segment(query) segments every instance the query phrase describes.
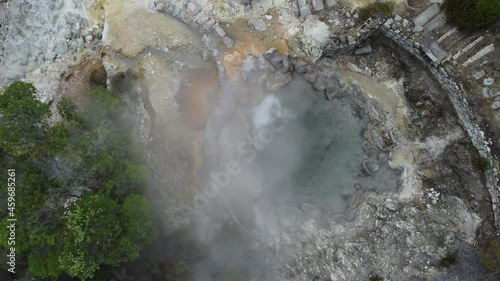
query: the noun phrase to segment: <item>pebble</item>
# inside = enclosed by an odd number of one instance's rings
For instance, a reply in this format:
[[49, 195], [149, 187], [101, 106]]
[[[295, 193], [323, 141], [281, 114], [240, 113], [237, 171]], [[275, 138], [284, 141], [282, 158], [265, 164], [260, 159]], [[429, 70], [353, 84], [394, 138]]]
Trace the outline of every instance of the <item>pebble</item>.
[[214, 28], [217, 34], [222, 38], [226, 35], [225, 31], [218, 25], [215, 25]]
[[267, 24], [261, 19], [256, 19], [252, 18], [248, 20], [248, 24], [254, 28], [258, 31], [265, 31], [267, 28]]
[[414, 29], [413, 27], [413, 32], [419, 32], [423, 30], [423, 27], [419, 25], [415, 25]]
[[489, 90], [487, 87], [483, 87], [482, 90], [482, 94], [484, 98], [488, 98], [490, 97]]
[[372, 52], [373, 50], [372, 46], [369, 44], [361, 48], [355, 50], [355, 55], [367, 54]]
[[482, 71], [475, 72], [473, 75], [474, 79], [478, 80], [479, 79], [483, 77], [486, 73], [484, 70], [480, 70]]
[[272, 20], [273, 16], [271, 15], [265, 15], [264, 18], [265, 16], [266, 20]]
[[234, 41], [230, 38], [226, 36], [226, 37], [223, 38], [223, 42], [228, 49], [232, 49], [234, 46]]
[[348, 43], [349, 45], [353, 45], [357, 42], [356, 41], [352, 36], [348, 35], [347, 38]]
[[483, 85], [487, 86], [491, 86], [495, 81], [495, 79], [490, 77], [489, 78], [485, 78], [483, 81]]

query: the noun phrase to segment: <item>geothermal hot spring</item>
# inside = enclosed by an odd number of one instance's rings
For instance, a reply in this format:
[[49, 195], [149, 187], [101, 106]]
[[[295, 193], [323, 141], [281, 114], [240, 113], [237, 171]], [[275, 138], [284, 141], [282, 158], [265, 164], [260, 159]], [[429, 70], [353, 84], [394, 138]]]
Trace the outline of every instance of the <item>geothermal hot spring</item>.
[[[297, 258], [305, 256], [306, 250], [331, 256], [332, 245], [322, 243], [340, 235], [356, 217], [359, 200], [367, 190], [381, 192], [398, 189], [399, 172], [388, 167], [387, 153], [377, 147], [371, 136], [377, 125], [369, 116], [377, 115], [375, 105], [359, 87], [338, 81], [333, 100], [328, 100], [298, 73], [291, 73], [291, 81], [270, 92], [268, 82], [275, 72], [256, 68], [238, 79], [222, 79], [218, 87], [218, 77], [225, 77], [222, 71], [200, 56], [205, 48], [197, 34], [175, 21], [164, 22], [170, 29], [149, 29], [145, 27], [168, 20], [155, 14], [137, 13], [146, 23], [123, 25], [109, 21], [110, 44], [119, 50], [131, 40], [140, 46], [130, 51], [134, 59], [113, 59], [117, 65], [125, 64], [128, 70], [113, 78], [113, 88], [141, 98], [136, 111], [148, 112], [143, 124], [151, 120], [151, 141], [148, 148], [150, 163], [158, 183], [152, 196], [165, 210], [165, 239], [151, 250], [161, 259], [186, 261], [190, 280], [246, 281], [307, 280], [294, 277], [306, 271], [330, 273], [322, 267], [326, 260], [322, 257], [313, 258], [308, 269], [298, 268]], [[243, 41], [250, 46], [236, 47], [244, 55], [253, 54], [259, 58], [267, 49], [248, 38]], [[160, 41], [170, 48], [166, 51], [156, 51], [149, 47]], [[225, 74], [235, 74], [230, 63], [225, 66]], [[140, 33], [141, 40], [134, 39]]]
[[355, 101], [356, 89], [339, 89], [335, 99], [329, 101], [298, 75], [288, 84], [275, 92], [267, 92], [248, 84], [222, 87], [218, 94], [218, 104], [209, 119], [205, 129], [204, 163], [198, 170], [201, 183], [189, 208], [193, 211], [196, 231], [192, 231], [185, 239], [187, 244], [193, 243], [207, 251], [205, 258], [199, 259], [192, 268], [194, 280], [275, 280], [283, 265], [293, 261], [294, 253], [323, 229], [328, 231], [351, 220], [355, 215], [356, 196], [364, 190], [376, 188], [381, 191], [397, 188], [397, 172], [388, 168], [381, 174], [368, 175], [363, 169], [362, 162], [370, 157], [364, 136], [368, 120], [363, 110]]

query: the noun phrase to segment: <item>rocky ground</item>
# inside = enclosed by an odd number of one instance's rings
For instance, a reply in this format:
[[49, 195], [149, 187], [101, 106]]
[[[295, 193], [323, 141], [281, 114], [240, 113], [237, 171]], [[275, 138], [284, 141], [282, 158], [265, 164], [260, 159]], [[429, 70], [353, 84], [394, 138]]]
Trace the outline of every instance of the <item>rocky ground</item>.
[[[356, 9], [367, 1], [327, 2], [324, 8], [309, 7], [316, 15], [303, 17], [300, 4], [283, 0], [267, 1], [136, 1], [84, 1], [62, 0], [56, 2], [0, 0], [0, 87], [16, 79], [25, 79], [34, 83], [43, 102], [50, 103], [53, 109], [62, 96], [69, 96], [81, 104], [85, 103], [85, 94], [92, 85], [105, 84], [123, 93], [138, 122], [130, 126], [147, 151], [148, 162], [156, 181], [149, 195], [165, 215], [162, 239], [137, 262], [126, 265], [142, 280], [161, 280], [171, 273], [172, 260], [198, 261], [211, 257], [209, 244], [219, 241], [202, 239], [190, 232], [219, 233], [231, 229], [239, 243], [252, 242], [247, 250], [258, 248], [256, 256], [269, 273], [249, 280], [367, 280], [370, 275], [378, 274], [389, 280], [476, 280], [485, 270], [480, 263], [480, 253], [497, 234], [487, 178], [477, 150], [447, 93], [426, 65], [377, 30], [386, 20], [374, 20], [363, 24]], [[253, 233], [239, 240], [239, 225], [225, 213], [221, 230], [206, 222], [200, 224], [185, 209], [204, 180], [203, 175], [207, 165], [229, 157], [226, 153], [214, 153], [209, 148], [223, 137], [209, 132], [223, 131], [225, 122], [239, 122], [243, 114], [231, 118], [223, 114], [228, 103], [256, 105], [268, 92], [274, 92], [298, 79], [306, 80], [325, 103], [338, 103], [347, 98], [367, 121], [363, 134], [365, 159], [357, 169], [367, 177], [378, 180], [391, 179], [387, 186], [357, 186], [349, 208], [342, 214], [333, 214], [311, 204], [290, 207], [255, 223]], [[461, 71], [460, 77], [466, 90], [477, 94], [487, 88], [488, 95], [494, 94], [496, 85], [484, 85], [483, 77], [472, 80], [465, 78], [471, 71]], [[405, 17], [415, 17], [431, 3], [420, 1], [398, 1], [397, 11]], [[492, 119], [496, 112], [483, 111], [480, 128], [493, 138], [499, 131]], [[401, 18], [392, 20], [389, 30], [407, 32], [408, 38], [419, 39], [413, 28], [402, 28], [405, 21]], [[439, 260], [456, 250], [459, 256], [458, 263], [444, 269]], [[472, 108], [489, 108], [491, 102], [472, 97]], [[498, 68], [486, 65], [486, 74], [498, 79]], [[160, 268], [151, 273], [152, 263]], [[191, 272], [200, 281], [199, 273]], [[493, 147], [493, 156], [499, 152]]]

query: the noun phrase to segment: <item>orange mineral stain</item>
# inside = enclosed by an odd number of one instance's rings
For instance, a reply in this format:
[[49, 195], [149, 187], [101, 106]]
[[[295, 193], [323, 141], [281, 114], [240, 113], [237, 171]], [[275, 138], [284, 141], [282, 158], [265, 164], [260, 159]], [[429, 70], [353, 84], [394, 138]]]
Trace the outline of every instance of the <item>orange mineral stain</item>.
[[219, 88], [218, 76], [216, 67], [209, 68], [197, 69], [188, 74], [184, 82], [185, 85], [177, 95], [176, 98], [179, 104], [179, 109], [182, 121], [189, 127], [192, 141], [191, 153], [192, 163], [192, 168], [191, 187], [198, 187], [201, 182], [198, 171], [203, 162], [202, 146], [203, 142], [203, 131], [213, 109], [213, 105], [209, 101], [209, 97], [215, 95]]
[[[233, 49], [225, 51], [224, 55], [223, 62], [227, 78], [234, 83], [240, 81], [241, 77], [242, 60], [249, 55], [258, 57], [265, 53], [265, 51], [271, 48], [277, 48], [280, 54], [290, 51], [286, 41], [278, 38], [282, 38], [285, 31], [277, 21], [273, 20], [269, 22], [270, 26], [266, 32], [258, 32], [248, 25], [247, 21], [243, 19], [239, 19], [230, 25], [226, 30], [231, 37], [234, 38], [235, 44]], [[276, 39], [270, 37], [269, 34], [276, 34], [278, 35]], [[272, 33], [268, 31], [272, 29]]]

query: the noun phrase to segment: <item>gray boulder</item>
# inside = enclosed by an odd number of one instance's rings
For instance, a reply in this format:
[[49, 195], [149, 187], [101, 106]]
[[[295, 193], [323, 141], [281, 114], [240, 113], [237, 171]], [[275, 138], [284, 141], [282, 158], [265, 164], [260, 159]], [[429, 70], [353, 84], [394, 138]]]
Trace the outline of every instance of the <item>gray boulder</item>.
[[493, 84], [495, 81], [495, 79], [490, 77], [483, 80], [483, 85], [485, 86], [489, 86], [493, 85]]
[[244, 78], [248, 78], [252, 72], [256, 70], [257, 68], [258, 61], [256, 57], [251, 56], [247, 56], [243, 61], [242, 68], [242, 75]]
[[289, 44], [293, 52], [306, 58], [312, 62], [314, 62], [321, 57], [325, 48], [330, 41], [330, 36], [331, 34], [330, 29], [327, 24], [315, 18], [309, 18], [305, 20], [300, 29], [295, 35], [290, 38]]
[[281, 69], [283, 65], [282, 64], [283, 59], [282, 58], [278, 53], [278, 50], [275, 48], [270, 48], [264, 55], [264, 57], [276, 68]]
[[483, 77], [486, 73], [484, 70], [480, 70], [482, 71], [479, 71], [473, 74], [474, 79], [478, 80], [479, 79]]
[[267, 30], [267, 26], [266, 22], [262, 19], [258, 19], [252, 18], [248, 20], [248, 25], [251, 26], [258, 31], [263, 31]]
[[293, 59], [292, 62], [294, 68], [296, 72], [301, 74], [306, 72], [307, 70], [307, 66], [308, 64], [302, 60], [298, 59]]
[[373, 50], [372, 46], [369, 44], [367, 45], [357, 49], [354, 51], [355, 55], [357, 55], [368, 54], [372, 52]]
[[230, 38], [226, 36], [226, 37], [223, 38], [223, 42], [228, 49], [232, 49], [234, 46], [234, 41]]

